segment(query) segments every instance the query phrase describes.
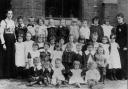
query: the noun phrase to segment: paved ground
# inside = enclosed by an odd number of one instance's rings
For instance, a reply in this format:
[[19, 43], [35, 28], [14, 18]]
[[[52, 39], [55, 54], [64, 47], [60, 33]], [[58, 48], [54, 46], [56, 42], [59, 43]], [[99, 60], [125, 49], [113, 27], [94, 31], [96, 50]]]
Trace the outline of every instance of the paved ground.
[[[50, 89], [51, 87], [45, 88], [47, 87], [36, 86], [30, 87], [26, 86], [26, 82], [25, 82], [18, 80], [11, 79], [9, 80], [3, 79], [5, 80], [0, 80], [0, 89]], [[104, 88], [102, 89], [128, 89], [127, 86], [127, 81], [126, 80], [124, 81], [119, 80], [117, 81], [111, 81], [107, 80], [105, 86], [104, 84]], [[87, 86], [81, 86], [83, 87], [79, 89], [88, 89]], [[67, 87], [63, 87], [60, 88], [65, 89], [67, 89]], [[54, 86], [54, 88], [52, 87], [52, 89], [56, 89]], [[68, 87], [68, 88], [72, 89], [70, 88], [74, 88], [72, 87]]]

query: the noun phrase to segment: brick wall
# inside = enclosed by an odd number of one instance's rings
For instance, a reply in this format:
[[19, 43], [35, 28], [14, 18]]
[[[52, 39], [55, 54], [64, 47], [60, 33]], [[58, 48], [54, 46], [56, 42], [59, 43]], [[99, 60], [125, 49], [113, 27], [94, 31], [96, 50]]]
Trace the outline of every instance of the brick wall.
[[[116, 3], [110, 2], [114, 0], [81, 0], [82, 4], [81, 2], [82, 10], [82, 14], [81, 18], [83, 19], [87, 19], [89, 22], [90, 24], [92, 19], [92, 18], [97, 15], [98, 15], [102, 18], [106, 18], [109, 17], [111, 21], [112, 24], [115, 24], [116, 20], [115, 16], [120, 12], [124, 13], [124, 14], [126, 18], [126, 22], [128, 22], [128, 0], [115, 0], [113, 1]], [[12, 7], [14, 11], [15, 17], [19, 16], [20, 15], [25, 16], [23, 17], [34, 16], [45, 16], [45, 0], [12, 0]], [[104, 3], [104, 1], [108, 2], [110, 3]]]
[[11, 2], [12, 6], [13, 11], [14, 10], [15, 17], [19, 16], [20, 15], [27, 17], [30, 16], [35, 16], [33, 17], [38, 16], [44, 16], [45, 12], [45, 2], [44, 4], [45, 0], [12, 0], [12, 4]]
[[82, 0], [82, 12], [83, 10], [82, 15], [83, 19], [87, 19], [89, 22], [90, 25], [91, 23], [91, 21], [94, 16], [102, 16], [102, 0]]

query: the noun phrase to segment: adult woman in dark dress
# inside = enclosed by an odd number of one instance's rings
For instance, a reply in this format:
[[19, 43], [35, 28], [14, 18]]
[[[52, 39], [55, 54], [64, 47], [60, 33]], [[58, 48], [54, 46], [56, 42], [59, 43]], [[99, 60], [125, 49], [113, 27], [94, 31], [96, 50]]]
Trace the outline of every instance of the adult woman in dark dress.
[[122, 74], [121, 78], [124, 79], [128, 79], [128, 69], [127, 65], [128, 67], [127, 54], [127, 50], [128, 52], [127, 47], [127, 38], [128, 24], [125, 23], [124, 19], [124, 15], [121, 13], [120, 12], [117, 16], [118, 26], [117, 24], [116, 30], [116, 34], [117, 38], [116, 36], [117, 39], [116, 40], [120, 47], [119, 51], [121, 59], [121, 63], [122, 69], [121, 73], [118, 74]]
[[15, 67], [15, 58], [14, 60], [15, 56], [15, 45], [14, 47], [15, 41], [15, 33], [14, 35], [15, 31], [15, 24], [13, 20], [12, 21], [13, 14], [12, 10], [8, 10], [6, 15], [7, 15], [6, 19], [1, 21], [1, 29], [3, 32], [3, 40], [2, 40], [4, 51], [5, 49], [5, 55], [4, 53], [5, 56], [3, 61], [4, 67], [3, 65], [4, 69], [3, 67], [4, 73], [4, 77], [7, 78], [11, 78], [15, 77], [15, 69], [14, 71]]

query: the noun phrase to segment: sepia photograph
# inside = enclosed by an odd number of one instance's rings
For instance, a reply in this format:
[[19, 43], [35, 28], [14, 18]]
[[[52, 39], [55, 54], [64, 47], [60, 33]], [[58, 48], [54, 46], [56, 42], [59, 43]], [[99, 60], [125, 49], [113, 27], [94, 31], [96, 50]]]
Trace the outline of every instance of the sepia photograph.
[[0, 0], [0, 89], [128, 89], [128, 58], [127, 54], [128, 48], [127, 40], [128, 20], [128, 0]]

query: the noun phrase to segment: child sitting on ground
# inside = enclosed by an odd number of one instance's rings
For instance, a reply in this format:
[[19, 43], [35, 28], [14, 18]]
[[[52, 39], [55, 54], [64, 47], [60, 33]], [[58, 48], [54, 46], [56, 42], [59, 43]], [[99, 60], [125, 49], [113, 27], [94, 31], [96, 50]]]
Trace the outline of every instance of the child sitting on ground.
[[73, 65], [74, 63], [74, 68], [70, 70], [69, 76], [70, 75], [71, 76], [69, 80], [69, 84], [75, 84], [76, 87], [80, 88], [81, 87], [80, 84], [85, 82], [84, 81], [84, 80], [82, 76], [83, 71], [80, 69], [80, 62], [78, 61], [74, 61]]
[[42, 68], [40, 72], [40, 79], [43, 85], [44, 84], [45, 86], [49, 86], [51, 83], [52, 76], [54, 71], [53, 70], [50, 62], [48, 60], [47, 62], [43, 63], [45, 62], [41, 62]]
[[55, 67], [53, 68], [54, 72], [52, 78], [52, 84], [58, 86], [59, 88], [60, 84], [62, 84], [63, 81], [65, 81], [64, 75], [63, 74], [65, 69], [63, 65], [62, 66], [62, 62], [60, 58], [57, 58], [55, 61]]
[[29, 81], [28, 79], [29, 83], [29, 86], [31, 86], [37, 83], [39, 83], [40, 79], [39, 77], [40, 75], [41, 65], [39, 61], [39, 58], [37, 57], [36, 56], [33, 60], [33, 66], [32, 67], [28, 69]]
[[97, 85], [97, 84], [100, 79], [100, 74], [98, 70], [97, 69], [97, 64], [94, 62], [90, 62], [88, 65], [88, 71], [86, 73], [85, 79], [85, 83], [87, 83], [89, 88], [92, 89], [93, 89], [94, 86]]

